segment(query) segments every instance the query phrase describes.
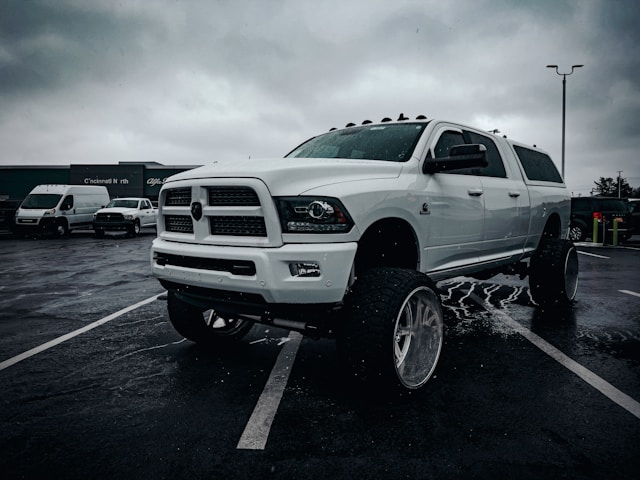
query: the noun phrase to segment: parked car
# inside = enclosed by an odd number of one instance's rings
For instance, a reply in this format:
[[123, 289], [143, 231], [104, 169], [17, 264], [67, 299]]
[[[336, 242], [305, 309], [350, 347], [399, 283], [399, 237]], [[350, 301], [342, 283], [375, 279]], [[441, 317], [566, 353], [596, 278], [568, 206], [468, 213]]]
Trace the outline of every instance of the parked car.
[[138, 235], [142, 227], [156, 227], [157, 209], [154, 208], [150, 200], [146, 198], [129, 197], [127, 198], [120, 198], [111, 200], [106, 207], [99, 210], [94, 214], [93, 222], [93, 226], [96, 236], [100, 237], [104, 235], [105, 231], [125, 231], [133, 236]]
[[631, 212], [632, 218], [632, 226], [633, 230], [632, 235], [640, 235], [640, 199], [630, 199], [628, 205]]
[[61, 237], [65, 236], [72, 230], [77, 229], [90, 228], [94, 212], [107, 204], [110, 199], [107, 188], [103, 186], [71, 185], [53, 185], [39, 185], [34, 188], [21, 204], [15, 215], [15, 233], [24, 235], [35, 234], [50, 234]]
[[592, 196], [594, 197], [572, 197], [571, 202], [571, 218], [569, 238], [574, 242], [578, 242], [593, 239], [593, 233], [594, 215], [599, 219], [597, 237], [599, 242], [608, 243], [613, 242], [613, 220], [622, 219], [618, 224], [618, 242], [625, 242], [632, 234], [632, 216], [625, 199], [617, 198]]
[[13, 233], [14, 229], [14, 220], [16, 212], [20, 205], [21, 200], [9, 199], [4, 200], [0, 200], [0, 233]]

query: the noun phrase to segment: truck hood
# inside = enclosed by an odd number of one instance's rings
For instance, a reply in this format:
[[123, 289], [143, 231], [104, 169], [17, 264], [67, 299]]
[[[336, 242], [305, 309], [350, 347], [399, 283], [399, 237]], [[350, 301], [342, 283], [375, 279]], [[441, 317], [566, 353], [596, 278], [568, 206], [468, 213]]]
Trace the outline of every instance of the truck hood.
[[179, 173], [169, 178], [165, 184], [180, 180], [215, 178], [256, 178], [262, 180], [267, 186], [273, 195], [300, 195], [311, 189], [329, 185], [356, 181], [398, 177], [402, 169], [403, 163], [372, 160], [360, 160], [328, 158], [324, 159], [314, 158], [269, 158], [265, 159], [251, 159], [230, 161], [220, 160], [208, 165]]

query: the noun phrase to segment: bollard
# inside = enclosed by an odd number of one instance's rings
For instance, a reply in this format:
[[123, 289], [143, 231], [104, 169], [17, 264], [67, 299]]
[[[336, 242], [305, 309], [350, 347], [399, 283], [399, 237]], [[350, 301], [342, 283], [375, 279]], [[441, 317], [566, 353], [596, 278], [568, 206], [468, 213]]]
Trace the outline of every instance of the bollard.
[[599, 221], [601, 217], [601, 213], [597, 212], [593, 212], [593, 226], [592, 241], [593, 243], [597, 243], [598, 239], [598, 227]]
[[613, 221], [613, 246], [617, 246], [618, 244], [618, 225], [621, 221], [622, 223], [622, 218], [614, 218]]

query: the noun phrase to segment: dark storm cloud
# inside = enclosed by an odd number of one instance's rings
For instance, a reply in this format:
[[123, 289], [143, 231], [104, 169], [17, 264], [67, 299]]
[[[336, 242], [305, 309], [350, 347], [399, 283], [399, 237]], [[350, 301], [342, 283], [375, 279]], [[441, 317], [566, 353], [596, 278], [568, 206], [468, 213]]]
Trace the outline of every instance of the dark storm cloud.
[[140, 46], [140, 36], [152, 37], [156, 34], [154, 25], [139, 16], [118, 16], [105, 11], [97, 11], [83, 7], [81, 3], [18, 1], [0, 2], [0, 89], [5, 96], [42, 91], [54, 92], [59, 89], [72, 88], [75, 84], [85, 81], [108, 81], [120, 75], [120, 71], [127, 68], [125, 53], [133, 53], [135, 57], [143, 52]]
[[640, 182], [636, 149], [640, 136], [635, 124], [640, 114], [638, 6], [636, 0], [605, 1], [550, 0], [546, 1], [482, 0], [451, 2], [417, 0], [333, 2], [279, 1], [133, 1], [111, 2], [6, 0], [0, 3], [0, 140], [3, 164], [106, 163], [131, 160], [200, 164], [219, 156], [234, 157], [281, 155], [307, 137], [334, 126], [387, 116], [424, 114], [468, 123], [488, 130], [496, 128], [516, 139], [544, 147], [560, 162], [561, 80], [546, 64], [558, 64], [563, 72], [573, 64], [586, 65], [567, 79], [567, 182], [588, 187], [600, 176], [612, 176], [618, 170]]

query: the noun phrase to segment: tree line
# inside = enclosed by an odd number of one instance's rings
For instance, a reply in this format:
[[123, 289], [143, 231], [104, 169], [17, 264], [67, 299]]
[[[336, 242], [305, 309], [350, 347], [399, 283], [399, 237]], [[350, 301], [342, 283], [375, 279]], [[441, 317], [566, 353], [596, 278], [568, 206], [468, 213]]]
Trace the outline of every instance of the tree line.
[[600, 177], [599, 181], [594, 181], [595, 187], [592, 191], [592, 194], [598, 196], [602, 196], [626, 198], [640, 198], [640, 187], [632, 188], [625, 178]]

